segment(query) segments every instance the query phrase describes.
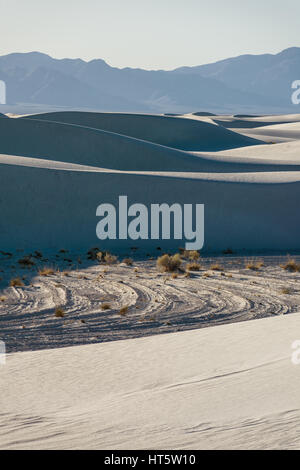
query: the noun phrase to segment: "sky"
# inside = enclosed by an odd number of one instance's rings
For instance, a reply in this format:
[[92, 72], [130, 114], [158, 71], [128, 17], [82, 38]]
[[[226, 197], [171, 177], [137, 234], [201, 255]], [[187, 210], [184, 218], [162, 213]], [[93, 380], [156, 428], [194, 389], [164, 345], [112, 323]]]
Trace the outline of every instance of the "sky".
[[0, 0], [0, 55], [16, 52], [40, 51], [57, 58], [81, 58], [85, 60], [101, 58], [111, 65], [117, 67], [132, 67], [148, 69], [173, 69], [177, 67], [199, 65], [230, 57], [246, 54], [276, 53], [286, 48], [300, 45], [299, 25], [300, 21], [300, 0], [294, 0], [115, 0]]

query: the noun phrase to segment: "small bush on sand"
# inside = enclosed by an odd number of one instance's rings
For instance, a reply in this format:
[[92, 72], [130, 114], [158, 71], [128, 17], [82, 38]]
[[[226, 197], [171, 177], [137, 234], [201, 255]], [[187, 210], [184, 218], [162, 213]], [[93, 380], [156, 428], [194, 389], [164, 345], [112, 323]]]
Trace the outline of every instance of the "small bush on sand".
[[65, 315], [65, 311], [61, 308], [56, 308], [55, 311], [55, 317], [59, 318], [63, 318]]
[[285, 270], [291, 272], [300, 272], [300, 264], [297, 264], [295, 260], [290, 258], [286, 263], [286, 264], [280, 266]]
[[43, 267], [45, 268], [41, 268], [38, 272], [40, 276], [44, 276], [53, 275], [55, 271], [54, 270], [53, 268], [47, 267]]
[[198, 251], [192, 250], [193, 251], [186, 250], [182, 248], [179, 250], [182, 257], [186, 259], [188, 259], [192, 261], [197, 261], [200, 257], [200, 253]]
[[99, 251], [100, 251], [98, 247], [93, 247], [95, 248], [91, 248], [87, 253], [87, 259], [94, 261], [96, 261], [98, 259], [97, 255]]
[[292, 290], [289, 288], [284, 288], [280, 290], [281, 294], [288, 295], [292, 294]]
[[101, 309], [104, 310], [110, 310], [111, 308], [110, 304], [108, 303], [104, 303], [101, 305]]
[[123, 261], [123, 263], [127, 265], [128, 266], [132, 266], [133, 264], [133, 260], [130, 258], [125, 258]]
[[0, 296], [0, 302], [5, 302], [6, 298], [5, 296]]
[[179, 269], [181, 265], [182, 261], [181, 260], [180, 254], [176, 254], [172, 256], [166, 254], [158, 258], [157, 262], [157, 266], [161, 271], [166, 272], [173, 272]]
[[109, 253], [106, 253], [105, 257], [104, 258], [105, 263], [108, 264], [114, 264], [116, 263], [118, 259], [117, 256], [115, 256]]
[[186, 268], [189, 271], [200, 271], [201, 266], [200, 265], [199, 263], [191, 263], [187, 265]]
[[98, 251], [96, 255], [96, 259], [97, 259], [99, 263], [113, 264], [116, 263], [118, 258], [108, 252], [104, 251]]
[[264, 266], [264, 263], [262, 261], [258, 261], [254, 262], [255, 261], [250, 261], [246, 263], [245, 267], [250, 270], [257, 271], [262, 267]]
[[10, 281], [10, 286], [13, 287], [23, 287], [24, 285], [23, 281], [18, 277], [19, 278], [15, 278]]
[[119, 313], [121, 316], [125, 316], [127, 314], [128, 310], [128, 306], [125, 306], [120, 309]]
[[220, 272], [224, 271], [224, 269], [220, 264], [216, 263], [216, 264], [211, 265], [210, 270], [214, 271], [218, 271]]

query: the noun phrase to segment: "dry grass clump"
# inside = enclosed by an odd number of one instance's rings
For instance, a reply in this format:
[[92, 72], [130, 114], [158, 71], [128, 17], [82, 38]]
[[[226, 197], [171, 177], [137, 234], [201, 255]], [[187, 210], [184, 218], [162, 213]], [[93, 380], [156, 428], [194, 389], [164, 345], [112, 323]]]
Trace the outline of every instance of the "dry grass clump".
[[24, 285], [23, 281], [18, 277], [17, 278], [11, 279], [10, 284], [11, 287], [23, 287]]
[[178, 250], [180, 251], [180, 253], [183, 258], [188, 259], [192, 261], [196, 261], [200, 258], [200, 254], [198, 251], [194, 250], [186, 250], [182, 248]]
[[200, 271], [201, 267], [199, 263], [194, 263], [196, 262], [192, 263], [191, 263], [186, 266], [186, 269], [189, 271]]
[[96, 259], [97, 259], [99, 263], [114, 264], [116, 263], [118, 259], [117, 256], [115, 256], [105, 251], [98, 251], [96, 255]]
[[128, 310], [129, 307], [127, 306], [125, 306], [121, 308], [119, 312], [119, 313], [121, 316], [125, 316], [127, 314]]
[[0, 296], [0, 302], [5, 302], [6, 298], [5, 296]]
[[59, 318], [63, 318], [65, 315], [65, 311], [61, 308], [56, 308], [55, 311], [55, 317]]
[[292, 294], [292, 289], [288, 288], [284, 288], [280, 290], [281, 294], [288, 295]]
[[125, 258], [123, 261], [123, 263], [127, 265], [128, 266], [132, 266], [133, 264], [133, 260], [130, 258]]
[[215, 263], [217, 264], [214, 264], [210, 266], [210, 270], [214, 271], [223, 272], [224, 270], [224, 269], [219, 263]]
[[98, 247], [94, 247], [90, 249], [87, 253], [87, 259], [94, 261], [96, 261], [98, 259], [97, 255], [99, 251], [99, 248]]
[[179, 253], [172, 256], [165, 254], [157, 259], [157, 267], [163, 272], [173, 272], [179, 269], [181, 265], [182, 261]]
[[108, 303], [104, 303], [101, 305], [101, 309], [105, 311], [106, 310], [110, 310], [111, 308], [110, 304]]
[[257, 271], [264, 266], [264, 262], [262, 261], [250, 261], [245, 264], [246, 269], [252, 270], [253, 271]]
[[300, 264], [297, 264], [295, 260], [293, 259], [288, 259], [288, 262], [287, 260], [286, 264], [280, 266], [285, 270], [291, 272], [300, 272]]
[[38, 272], [40, 276], [44, 276], [53, 275], [55, 272], [53, 268], [48, 267], [44, 267], [42, 268], [38, 271]]
[[173, 273], [171, 277], [173, 279], [177, 279], [178, 278], [178, 274], [177, 273]]

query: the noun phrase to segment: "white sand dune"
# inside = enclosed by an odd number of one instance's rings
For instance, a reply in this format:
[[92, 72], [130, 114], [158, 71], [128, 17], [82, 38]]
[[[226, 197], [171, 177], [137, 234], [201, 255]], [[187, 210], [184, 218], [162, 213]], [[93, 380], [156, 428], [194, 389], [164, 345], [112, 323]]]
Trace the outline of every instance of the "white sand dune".
[[[188, 153], [130, 137], [101, 130], [74, 125], [53, 122], [24, 119], [0, 119], [0, 152], [6, 154], [40, 158], [86, 165], [98, 166], [112, 169], [133, 170], [190, 171], [194, 170], [211, 171], [217, 167], [215, 163], [200, 155], [196, 157]], [[217, 142], [219, 129], [222, 134], [222, 129], [214, 125], [210, 125], [216, 133], [215, 137]]]
[[[300, 321], [299, 273], [280, 268], [286, 257], [264, 256], [274, 250], [284, 252], [300, 249], [299, 233], [300, 167], [299, 152], [300, 132], [298, 115], [255, 118], [217, 116], [213, 119], [246, 124], [231, 131], [204, 116], [166, 117], [65, 113], [52, 115], [66, 122], [48, 121], [46, 116], [0, 120], [0, 293], [1, 340], [6, 341], [9, 352], [6, 365], [0, 367], [0, 449], [98, 449], [163, 449], [299, 449], [300, 403], [299, 393], [300, 377], [298, 368], [291, 363], [292, 344], [298, 337]], [[96, 236], [96, 209], [100, 203], [113, 203], [117, 208], [119, 195], [127, 195], [129, 203], [205, 204], [205, 252], [218, 252], [218, 257], [202, 257], [200, 270], [175, 278], [157, 271], [154, 260], [144, 261], [148, 257], [183, 246], [185, 240], [113, 240], [100, 243]], [[109, 266], [86, 260], [86, 253], [93, 245], [126, 257], [136, 253], [135, 266], [119, 264]], [[246, 269], [247, 258], [254, 252], [261, 253], [265, 265], [256, 270]], [[26, 268], [19, 264], [20, 257], [41, 250], [34, 258], [35, 264]], [[48, 264], [59, 269], [49, 276], [40, 276], [37, 269]], [[24, 287], [8, 286], [14, 276], [24, 277]], [[220, 251], [229, 248], [238, 251], [240, 256], [220, 257]], [[225, 271], [214, 271], [210, 265], [216, 261], [224, 265]], [[65, 316], [58, 319], [54, 313], [56, 307], [64, 308]], [[260, 136], [258, 141], [243, 138], [245, 133]], [[126, 315], [119, 315], [122, 306], [128, 307]], [[271, 140], [279, 143], [267, 146], [261, 143]], [[108, 310], [101, 309], [103, 302], [110, 302]]]
[[[269, 147], [273, 150], [276, 146], [254, 146], [253, 152], [260, 154], [256, 157], [248, 156], [244, 147], [240, 150], [232, 149], [226, 153], [197, 153], [185, 152], [142, 140], [106, 131], [69, 124], [28, 119], [1, 119], [0, 124], [0, 150], [3, 154], [0, 159], [1, 169], [0, 175], [1, 191], [0, 206], [2, 217], [0, 224], [3, 250], [15, 247], [30, 249], [35, 239], [35, 248], [48, 249], [58, 249], [63, 245], [76, 249], [97, 244], [95, 228], [97, 222], [96, 209], [102, 202], [111, 202], [117, 206], [119, 195], [127, 195], [130, 202], [137, 201], [146, 205], [165, 202], [171, 204], [175, 202], [205, 204], [205, 247], [206, 251], [226, 249], [229, 245], [235, 249], [256, 250], [290, 250], [299, 248], [299, 219], [296, 215], [300, 188], [299, 174], [300, 166], [293, 147], [285, 147], [283, 157], [279, 158], [280, 151], [274, 151], [277, 156], [271, 157]], [[105, 242], [110, 249], [129, 248], [131, 240], [115, 243]], [[157, 241], [140, 241], [136, 243], [143, 246], [146, 251], [156, 249]], [[179, 240], [165, 243], [166, 247], [176, 249], [184, 242]], [[153, 116], [141, 117], [142, 122], [152, 122]], [[209, 126], [215, 130], [217, 139], [221, 127], [216, 125]], [[174, 124], [176, 130], [177, 118], [162, 118]], [[96, 117], [88, 114], [88, 119]], [[288, 125], [293, 128], [298, 123]], [[231, 132], [231, 136], [239, 135]]]
[[[119, 195], [127, 194], [129, 205], [135, 200], [148, 206], [154, 203], [204, 203], [206, 208], [205, 223], [205, 250], [223, 250], [230, 246], [236, 249], [273, 250], [289, 250], [298, 248], [300, 223], [297, 213], [300, 194], [299, 172], [262, 174], [262, 181], [258, 177], [258, 173], [246, 174], [244, 181], [240, 174], [197, 175], [193, 178], [186, 178], [184, 174], [169, 175], [159, 174], [145, 174], [59, 170], [1, 164], [0, 181], [1, 192], [0, 207], [2, 217], [0, 222], [2, 249], [24, 248], [29, 249], [58, 249], [64, 246], [76, 249], [97, 245], [96, 230], [96, 208], [103, 202], [113, 203], [117, 208]], [[134, 243], [130, 240], [105, 241], [100, 244], [114, 251], [122, 248], [127, 249]], [[150, 240], [136, 240], [135, 245], [142, 247], [147, 251], [156, 249], [158, 241]], [[185, 242], [178, 240], [162, 241], [158, 242], [165, 249], [177, 249]]]
[[296, 140], [294, 141], [285, 142], [274, 145], [265, 145], [253, 146], [250, 148], [245, 149], [241, 148], [237, 149], [234, 149], [218, 152], [218, 155], [221, 156], [233, 157], [235, 162], [236, 157], [240, 158], [244, 161], [249, 161], [249, 159], [258, 159], [264, 162], [267, 160], [272, 161], [272, 163], [287, 165], [297, 165], [300, 161], [300, 141]]
[[228, 325], [202, 330], [124, 341], [36, 352], [17, 353], [8, 356], [6, 366], [1, 366], [0, 398], [1, 411], [0, 445], [2, 449], [234, 449], [299, 449], [300, 403], [299, 393], [300, 381], [299, 368], [291, 363], [292, 343], [299, 337], [300, 313], [289, 316]]
[[215, 151], [226, 149], [258, 144], [260, 142], [253, 139], [233, 133], [222, 127], [217, 125], [211, 120], [198, 122], [178, 117], [172, 117], [152, 115], [114, 113], [64, 112], [46, 113], [37, 115], [29, 116], [25, 119], [34, 119], [78, 125], [91, 128], [104, 130], [118, 134], [124, 135], [166, 146], [182, 150]]

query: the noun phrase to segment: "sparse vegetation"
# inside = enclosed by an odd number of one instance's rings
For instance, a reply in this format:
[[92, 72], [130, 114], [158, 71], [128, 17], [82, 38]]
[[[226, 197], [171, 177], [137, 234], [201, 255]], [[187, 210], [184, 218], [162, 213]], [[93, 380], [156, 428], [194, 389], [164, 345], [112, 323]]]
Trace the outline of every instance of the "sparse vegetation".
[[252, 270], [253, 271], [257, 271], [264, 266], [264, 262], [260, 261], [247, 261], [245, 265], [246, 269]]
[[200, 258], [200, 254], [198, 251], [192, 250], [186, 250], [182, 248], [180, 248], [179, 251], [182, 258], [191, 260], [192, 261], [196, 261]]
[[108, 264], [114, 264], [116, 263], [118, 259], [117, 256], [115, 256], [109, 253], [106, 253], [105, 257], [104, 258], [105, 263]]
[[100, 251], [98, 247], [94, 247], [90, 249], [87, 253], [87, 259], [94, 261], [96, 261], [98, 258], [98, 256], [97, 256]]
[[182, 261], [179, 253], [172, 256], [166, 254], [158, 258], [157, 263], [157, 267], [163, 272], [173, 272], [179, 269], [181, 265]]
[[283, 265], [281, 265], [282, 268], [287, 271], [292, 272], [300, 272], [300, 264], [296, 263], [297, 262], [293, 259], [289, 258], [287, 262]]
[[96, 259], [97, 259], [99, 263], [114, 264], [116, 263], [118, 259], [117, 256], [115, 256], [105, 251], [98, 251], [96, 255]]
[[130, 258], [125, 258], [123, 261], [123, 263], [127, 265], [128, 266], [132, 266], [133, 264], [133, 260]]
[[210, 266], [210, 270], [214, 271], [218, 271], [220, 272], [224, 271], [224, 269], [219, 263], [215, 263], [217, 264], [214, 264]]
[[40, 269], [39, 270], [38, 272], [40, 276], [46, 276], [53, 275], [55, 271], [54, 270], [53, 268], [49, 267], [44, 267]]
[[200, 271], [201, 267], [199, 263], [194, 263], [196, 262], [192, 263], [191, 263], [186, 266], [186, 269], [189, 271]]
[[121, 316], [125, 316], [127, 314], [128, 310], [129, 307], [127, 306], [125, 306], [121, 308], [119, 312], [119, 313]]
[[288, 295], [292, 294], [292, 289], [288, 288], [284, 288], [280, 290], [281, 294]]
[[111, 308], [110, 304], [108, 303], [104, 303], [101, 305], [101, 309], [105, 311], [106, 310], [110, 310]]
[[65, 311], [61, 308], [56, 308], [55, 311], [55, 317], [59, 318], [63, 318], [65, 315]]
[[23, 281], [18, 277], [13, 279], [10, 282], [10, 286], [13, 287], [23, 287], [24, 285]]
[[5, 302], [6, 298], [5, 296], [0, 296], [0, 302]]

